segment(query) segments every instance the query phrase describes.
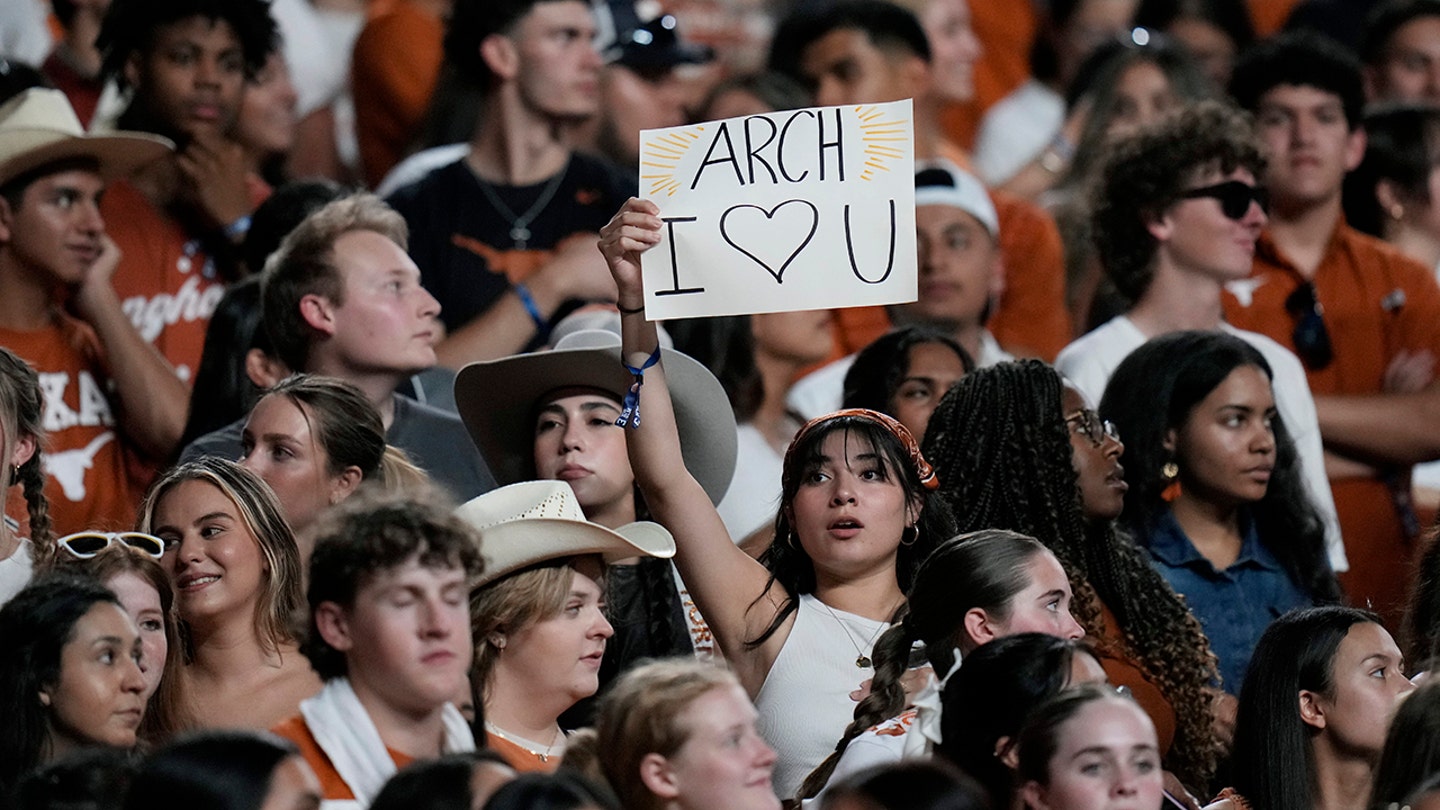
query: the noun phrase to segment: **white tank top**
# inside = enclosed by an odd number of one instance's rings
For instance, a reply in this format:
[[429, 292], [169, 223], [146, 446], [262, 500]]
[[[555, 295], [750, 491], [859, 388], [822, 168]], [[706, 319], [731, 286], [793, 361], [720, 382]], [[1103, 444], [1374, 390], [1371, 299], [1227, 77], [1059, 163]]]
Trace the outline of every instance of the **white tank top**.
[[849, 695], [874, 674], [873, 667], [858, 667], [857, 645], [867, 658], [875, 641], [890, 625], [828, 607], [809, 594], [799, 597], [799, 605], [792, 629], [764, 682], [755, 702], [759, 716], [759, 731], [778, 754], [772, 781], [781, 799], [794, 798], [806, 776], [831, 753], [853, 717], [857, 703]]

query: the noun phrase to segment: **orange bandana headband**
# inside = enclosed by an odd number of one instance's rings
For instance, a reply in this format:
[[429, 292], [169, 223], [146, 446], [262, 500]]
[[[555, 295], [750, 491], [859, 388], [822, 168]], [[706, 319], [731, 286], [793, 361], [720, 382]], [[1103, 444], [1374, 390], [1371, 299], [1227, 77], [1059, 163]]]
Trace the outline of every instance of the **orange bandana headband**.
[[797, 433], [787, 449], [783, 463], [785, 469], [790, 470], [795, 449], [809, 432], [818, 426], [836, 419], [848, 417], [863, 419], [878, 424], [895, 437], [906, 451], [914, 467], [920, 482], [927, 490], [936, 490], [940, 483], [932, 466], [923, 456], [919, 445], [911, 432], [901, 423], [889, 415], [868, 409], [852, 408], [829, 413], [815, 418], [806, 423]]

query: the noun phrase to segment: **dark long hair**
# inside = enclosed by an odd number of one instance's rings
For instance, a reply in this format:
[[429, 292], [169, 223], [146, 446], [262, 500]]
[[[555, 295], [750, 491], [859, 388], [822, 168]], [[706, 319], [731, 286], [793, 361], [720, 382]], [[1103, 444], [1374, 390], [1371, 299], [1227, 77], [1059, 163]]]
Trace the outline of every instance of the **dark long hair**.
[[299, 753], [293, 743], [268, 733], [234, 730], [218, 730], [201, 732], [181, 737], [147, 757], [133, 779], [124, 810], [188, 810], [193, 807], [214, 810], [258, 810], [264, 803], [274, 771], [286, 759]]
[[8, 706], [5, 721], [0, 724], [0, 797], [6, 797], [15, 787], [20, 777], [41, 764], [49, 749], [50, 709], [39, 701], [40, 693], [57, 682], [61, 675], [62, 651], [72, 638], [76, 624], [98, 603], [120, 604], [114, 594], [99, 583], [73, 576], [50, 573], [31, 583], [0, 609], [0, 649], [6, 651], [0, 665], [0, 705]]
[[975, 360], [952, 338], [931, 327], [915, 325], [895, 329], [874, 340], [859, 352], [844, 379], [842, 408], [865, 408], [893, 415], [892, 402], [899, 385], [909, 372], [910, 350], [919, 345], [936, 344], [945, 346], [956, 354], [966, 374], [976, 370]]
[[1217, 753], [1210, 712], [1210, 685], [1218, 680], [1215, 660], [1201, 626], [1136, 545], [1109, 521], [1091, 523], [1084, 518], [1069, 431], [1061, 409], [1062, 377], [1051, 367], [1035, 359], [997, 364], [966, 376], [946, 395], [932, 416], [924, 446], [941, 479], [940, 498], [952, 506], [960, 531], [1001, 527], [1037, 538], [1053, 552], [1065, 568], [1075, 594], [1074, 615], [1097, 645], [1107, 643], [1102, 609], [1110, 608], [1123, 635], [1122, 655], [1138, 662], [1147, 680], [1157, 686], [1177, 714], [1176, 737], [1165, 763], [1187, 785], [1204, 786], [1214, 769]]
[[1400, 644], [1407, 663], [1415, 671], [1431, 669], [1440, 654], [1440, 541], [1440, 531], [1432, 529], [1428, 534], [1428, 542], [1418, 564], [1415, 579], [1411, 589], [1401, 632]]
[[771, 573], [765, 591], [755, 599], [757, 603], [777, 582], [786, 592], [786, 599], [770, 624], [757, 638], [747, 641], [749, 645], [758, 646], [771, 636], [798, 607], [798, 596], [815, 592], [816, 580], [814, 564], [795, 534], [791, 506], [807, 474], [820, 463], [822, 445], [831, 434], [842, 433], [847, 442], [860, 442], [874, 452], [881, 461], [886, 475], [897, 482], [920, 515], [911, 542], [902, 542], [897, 550], [896, 570], [897, 583], [902, 591], [909, 592], [918, 565], [931, 551], [940, 538], [954, 534], [949, 513], [940, 498], [933, 497], [921, 480], [919, 471], [899, 439], [876, 419], [853, 415], [837, 415], [817, 423], [798, 435], [787, 452], [782, 477], [781, 507], [776, 518], [775, 539], [759, 559]]
[[954, 650], [962, 633], [966, 612], [977, 607], [1002, 620], [1008, 616], [1012, 599], [1029, 584], [1026, 567], [1037, 555], [1049, 552], [1035, 539], [1004, 530], [984, 530], [947, 539], [918, 568], [908, 596], [903, 620], [877, 638], [872, 655], [875, 671], [869, 695], [856, 706], [853, 720], [845, 730], [834, 752], [807, 777], [800, 791], [801, 798], [813, 797], [825, 786], [850, 741], [870, 727], [903, 711], [907, 700], [900, 679], [908, 667], [911, 648], [916, 641], [922, 642], [937, 677], [943, 677], [955, 666]]
[[997, 746], [1002, 738], [1009, 737], [1013, 744], [1026, 717], [1034, 707], [1067, 687], [1075, 655], [1094, 655], [1081, 641], [1063, 639], [1039, 633], [1022, 633], [993, 640], [973, 651], [943, 689], [942, 738], [935, 754], [961, 767], [984, 785], [993, 808], [1008, 808], [1016, 785], [1009, 767], [997, 755]]
[[1440, 773], [1440, 682], [1430, 681], [1413, 692], [1398, 708], [1387, 733], [1384, 747], [1376, 768], [1369, 807], [1384, 808], [1392, 804], [1400, 805], [1433, 774]]
[[1254, 807], [1269, 810], [1311, 810], [1317, 786], [1314, 757], [1311, 745], [1312, 730], [1300, 716], [1298, 693], [1303, 690], [1328, 694], [1333, 686], [1333, 660], [1341, 642], [1355, 624], [1381, 622], [1376, 614], [1348, 607], [1324, 606], [1288, 612], [1271, 623], [1257, 644], [1240, 693], [1232, 760], [1234, 788]]
[[[1126, 441], [1125, 478], [1129, 488], [1120, 522], [1142, 544], [1147, 544], [1169, 507], [1160, 495], [1166, 484], [1161, 475], [1162, 466], [1176, 457], [1164, 447], [1167, 432], [1181, 429], [1197, 405], [1240, 367], [1251, 366], [1260, 369], [1269, 381], [1274, 379], [1271, 367], [1260, 352], [1241, 338], [1215, 331], [1182, 331], [1158, 337], [1137, 348], [1115, 369], [1100, 404], [1100, 415], [1113, 421]], [[1326, 555], [1324, 527], [1303, 482], [1295, 448], [1281, 416], [1274, 418], [1275, 465], [1263, 499], [1243, 509], [1253, 520], [1260, 542], [1275, 556], [1289, 575], [1315, 599], [1326, 602], [1339, 602], [1340, 590]]]

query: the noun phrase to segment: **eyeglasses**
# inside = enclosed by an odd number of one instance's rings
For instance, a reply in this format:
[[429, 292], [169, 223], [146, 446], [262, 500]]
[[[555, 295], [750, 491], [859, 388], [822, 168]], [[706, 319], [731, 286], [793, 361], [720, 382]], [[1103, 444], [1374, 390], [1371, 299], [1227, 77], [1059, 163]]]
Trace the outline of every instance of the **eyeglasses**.
[[1118, 429], [1114, 423], [1108, 420], [1103, 420], [1095, 411], [1088, 409], [1082, 409], [1066, 417], [1065, 421], [1067, 425], [1075, 424], [1074, 432], [1084, 435], [1094, 447], [1101, 447], [1105, 442], [1107, 438], [1119, 442], [1120, 438]]
[[1269, 195], [1265, 189], [1236, 180], [1188, 190], [1179, 195], [1179, 199], [1213, 198], [1218, 200], [1225, 216], [1236, 221], [1244, 219], [1248, 212], [1252, 201], [1258, 205], [1262, 211], [1268, 211]]
[[1313, 282], [1307, 281], [1295, 289], [1285, 300], [1285, 309], [1297, 320], [1291, 338], [1297, 354], [1309, 370], [1320, 370], [1325, 368], [1333, 361], [1333, 348], [1323, 316], [1323, 306], [1318, 300]]
[[78, 559], [91, 559], [113, 544], [118, 543], [129, 549], [138, 551], [158, 560], [164, 555], [165, 545], [161, 539], [149, 534], [137, 532], [98, 532], [92, 531], [71, 534], [60, 538], [56, 541], [57, 545]]

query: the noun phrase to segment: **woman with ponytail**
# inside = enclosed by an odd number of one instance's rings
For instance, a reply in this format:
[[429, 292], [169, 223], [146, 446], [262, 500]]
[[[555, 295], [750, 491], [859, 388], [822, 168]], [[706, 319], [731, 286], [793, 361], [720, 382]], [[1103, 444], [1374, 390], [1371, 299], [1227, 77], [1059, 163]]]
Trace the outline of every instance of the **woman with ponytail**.
[[243, 465], [268, 483], [282, 504], [286, 519], [299, 539], [302, 563], [308, 560], [310, 548], [305, 530], [327, 508], [345, 500], [365, 482], [377, 482], [387, 489], [412, 491], [425, 477], [399, 449], [387, 445], [381, 415], [358, 388], [347, 382], [318, 375], [296, 374], [278, 383], [253, 407], [242, 431]]
[[[5, 500], [0, 508], [5, 513], [0, 521], [0, 604], [5, 603], [29, 582], [35, 563], [42, 562], [53, 554], [48, 502], [43, 490], [45, 481], [42, 465], [42, 447], [44, 434], [42, 424], [43, 401], [36, 371], [9, 350], [0, 346], [0, 462], [0, 479], [4, 485]], [[11, 520], [6, 509], [13, 500], [11, 489], [20, 485], [29, 525], [29, 541], [18, 534], [18, 524]]]
[[[1085, 633], [1068, 611], [1072, 595], [1065, 571], [1051, 552], [1033, 538], [1005, 530], [984, 530], [955, 537], [941, 544], [916, 570], [905, 617], [877, 640], [873, 653], [875, 675], [869, 695], [860, 702], [834, 753], [809, 775], [801, 789], [802, 798], [817, 796], [828, 782], [871, 766], [927, 754], [939, 738], [939, 691], [965, 655], [991, 640], [1022, 632], [1037, 632], [1068, 639], [1079, 639]], [[908, 710], [903, 680], [911, 665], [911, 649], [919, 641], [939, 681], [927, 684], [915, 701], [916, 708]]]

